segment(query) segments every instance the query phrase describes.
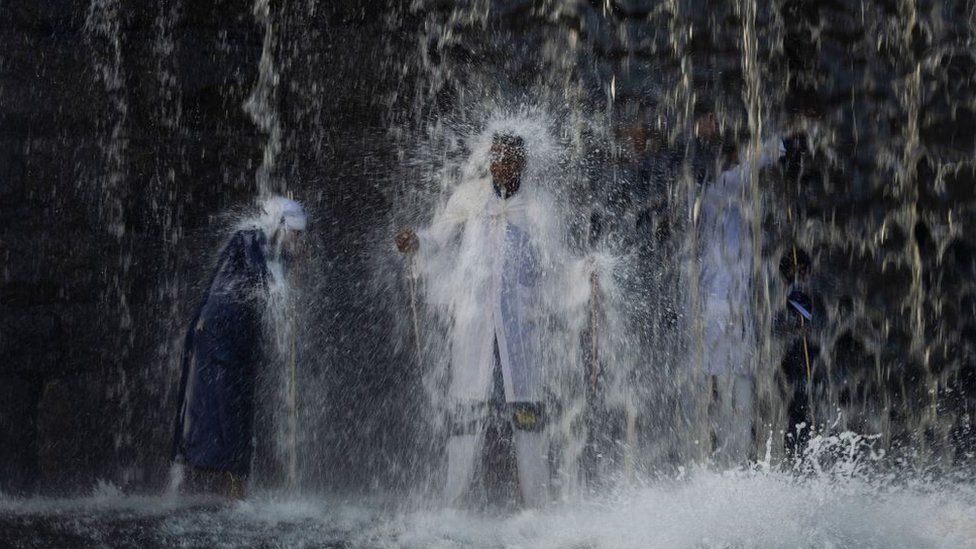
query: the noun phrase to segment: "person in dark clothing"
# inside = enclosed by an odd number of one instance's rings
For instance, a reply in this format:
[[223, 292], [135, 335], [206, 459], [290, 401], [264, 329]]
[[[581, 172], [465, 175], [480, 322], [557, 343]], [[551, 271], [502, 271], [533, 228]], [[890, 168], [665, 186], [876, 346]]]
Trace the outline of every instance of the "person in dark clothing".
[[788, 286], [785, 310], [778, 315], [777, 325], [780, 336], [786, 339], [787, 345], [781, 364], [782, 375], [785, 382], [788, 421], [784, 444], [788, 456], [793, 459], [801, 458], [815, 421], [811, 408], [812, 394], [817, 382], [815, 363], [819, 349], [814, 345], [809, 336], [814, 320], [815, 305], [808, 291], [806, 282], [809, 276], [811, 262], [807, 253], [793, 245], [787, 249], [780, 261], [779, 270]]
[[273, 197], [265, 201], [262, 216], [235, 232], [220, 254], [214, 274], [202, 303], [188, 329], [184, 343], [178, 405], [172, 459], [187, 466], [189, 483], [209, 492], [217, 492], [238, 499], [244, 496], [244, 484], [250, 473], [253, 448], [254, 399], [256, 372], [263, 355], [263, 317], [269, 284], [274, 276], [269, 265], [277, 261], [284, 267], [297, 255], [299, 238], [306, 228], [306, 216], [298, 202], [280, 197]]

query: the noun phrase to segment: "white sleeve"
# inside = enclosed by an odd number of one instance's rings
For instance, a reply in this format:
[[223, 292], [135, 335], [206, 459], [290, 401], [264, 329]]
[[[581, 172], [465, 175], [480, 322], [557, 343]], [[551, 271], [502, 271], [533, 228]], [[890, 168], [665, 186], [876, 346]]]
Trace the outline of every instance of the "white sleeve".
[[420, 250], [435, 250], [446, 245], [455, 234], [466, 218], [464, 211], [460, 204], [461, 200], [459, 194], [455, 193], [448, 201], [443, 212], [436, 215], [433, 222], [427, 228], [416, 231], [420, 246]]

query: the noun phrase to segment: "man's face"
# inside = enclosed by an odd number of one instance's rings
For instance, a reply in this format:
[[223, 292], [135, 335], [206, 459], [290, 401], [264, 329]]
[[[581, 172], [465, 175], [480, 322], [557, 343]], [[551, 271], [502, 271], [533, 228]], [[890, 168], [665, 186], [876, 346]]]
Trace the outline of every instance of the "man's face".
[[503, 188], [509, 196], [518, 190], [522, 170], [524, 166], [524, 161], [520, 156], [517, 151], [508, 146], [502, 145], [493, 145], [491, 149], [491, 159], [490, 170], [495, 184]]

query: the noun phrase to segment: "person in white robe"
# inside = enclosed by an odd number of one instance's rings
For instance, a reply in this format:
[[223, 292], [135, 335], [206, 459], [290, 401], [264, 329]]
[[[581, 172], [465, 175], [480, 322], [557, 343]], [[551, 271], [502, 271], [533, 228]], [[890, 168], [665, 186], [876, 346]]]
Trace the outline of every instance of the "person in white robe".
[[454, 281], [433, 281], [450, 285], [451, 293], [446, 299], [453, 318], [451, 330], [451, 373], [449, 394], [458, 411], [453, 418], [447, 451], [448, 463], [445, 496], [449, 504], [458, 505], [472, 484], [483, 449], [487, 424], [493, 416], [511, 423], [519, 487], [524, 505], [544, 505], [549, 490], [548, 441], [545, 431], [544, 378], [540, 331], [537, 321], [541, 291], [540, 237], [533, 228], [533, 202], [521, 185], [526, 158], [523, 138], [512, 135], [494, 135], [490, 163], [491, 179], [463, 185], [452, 195], [443, 211], [428, 228], [416, 231], [405, 229], [396, 234], [396, 244], [401, 252], [416, 252], [421, 260], [445, 250], [456, 251], [450, 271]]
[[754, 379], [751, 364], [756, 348], [756, 334], [752, 272], [754, 253], [748, 215], [752, 201], [750, 179], [753, 166], [759, 171], [767, 167], [786, 153], [782, 139], [774, 138], [764, 143], [758, 157], [748, 155], [743, 162], [720, 174], [715, 180], [706, 183], [701, 199], [697, 219], [700, 247], [700, 292], [702, 305], [705, 366], [711, 382], [709, 420], [714, 437], [713, 456], [731, 464], [741, 464], [748, 460], [752, 445]]

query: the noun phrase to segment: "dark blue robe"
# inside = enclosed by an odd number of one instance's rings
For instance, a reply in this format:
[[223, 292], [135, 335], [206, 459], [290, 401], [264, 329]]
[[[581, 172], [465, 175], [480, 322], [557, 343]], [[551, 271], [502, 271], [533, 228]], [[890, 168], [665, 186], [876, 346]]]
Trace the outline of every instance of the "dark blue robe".
[[266, 238], [262, 230], [239, 230], [221, 252], [216, 269], [203, 302], [187, 332], [182, 357], [182, 368], [173, 452], [173, 459], [200, 468], [230, 472], [245, 478], [250, 472], [253, 447], [254, 398], [256, 367], [262, 356], [262, 317], [267, 295], [268, 270], [265, 256]]

